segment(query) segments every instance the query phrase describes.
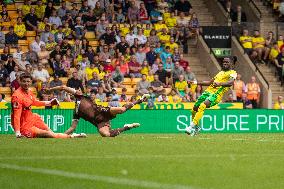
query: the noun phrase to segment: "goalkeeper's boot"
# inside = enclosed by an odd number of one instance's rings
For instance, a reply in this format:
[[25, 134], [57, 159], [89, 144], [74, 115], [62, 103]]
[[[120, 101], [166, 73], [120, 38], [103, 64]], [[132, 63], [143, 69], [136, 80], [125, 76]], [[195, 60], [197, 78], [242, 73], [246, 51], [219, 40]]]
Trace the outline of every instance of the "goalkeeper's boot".
[[143, 102], [147, 101], [151, 96], [149, 95], [151, 94], [144, 94], [139, 100]]
[[84, 133], [78, 133], [80, 134], [73, 133], [72, 135], [71, 133], [71, 138], [85, 138], [88, 136]]
[[129, 129], [136, 128], [140, 126], [140, 123], [133, 123], [129, 124], [125, 124], [124, 127], [128, 127]]

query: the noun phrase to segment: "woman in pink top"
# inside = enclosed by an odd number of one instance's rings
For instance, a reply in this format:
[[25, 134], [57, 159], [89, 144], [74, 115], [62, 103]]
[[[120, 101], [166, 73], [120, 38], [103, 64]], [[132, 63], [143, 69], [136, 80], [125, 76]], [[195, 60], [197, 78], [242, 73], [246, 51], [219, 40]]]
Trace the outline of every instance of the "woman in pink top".
[[123, 75], [126, 76], [129, 74], [129, 69], [128, 64], [125, 60], [124, 56], [122, 54], [116, 62], [116, 65], [120, 65], [120, 70]]

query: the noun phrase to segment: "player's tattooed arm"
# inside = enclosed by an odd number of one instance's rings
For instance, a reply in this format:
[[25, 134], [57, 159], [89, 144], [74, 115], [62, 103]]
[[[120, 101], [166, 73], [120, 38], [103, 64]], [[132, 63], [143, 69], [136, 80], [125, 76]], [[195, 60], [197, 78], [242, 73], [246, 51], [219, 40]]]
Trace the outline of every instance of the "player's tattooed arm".
[[216, 87], [222, 86], [225, 87], [231, 87], [232, 86], [234, 82], [234, 78], [231, 78], [229, 81], [225, 82], [215, 82], [212, 84]]

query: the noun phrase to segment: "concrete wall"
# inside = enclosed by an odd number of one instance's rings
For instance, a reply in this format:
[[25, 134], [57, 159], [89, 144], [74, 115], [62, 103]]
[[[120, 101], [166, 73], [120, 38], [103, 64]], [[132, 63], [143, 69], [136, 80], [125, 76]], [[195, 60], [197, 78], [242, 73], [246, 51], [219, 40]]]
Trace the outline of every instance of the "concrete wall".
[[263, 108], [271, 108], [272, 104], [272, 94], [265, 81], [262, 77], [259, 72], [256, 72], [254, 64], [252, 63], [247, 54], [244, 54], [244, 52], [241, 46], [235, 37], [233, 37], [232, 40], [232, 55], [237, 56], [238, 58], [238, 62], [236, 65], [235, 70], [242, 75], [242, 80], [246, 83], [250, 81], [251, 77], [252, 76], [256, 76], [257, 81], [260, 85], [262, 91], [261, 93], [260, 106]]
[[214, 77], [221, 69], [220, 65], [219, 64], [215, 58], [213, 54], [210, 54], [210, 50], [205, 42], [201, 36], [199, 36], [197, 44], [197, 47], [198, 55], [200, 59], [200, 63], [205, 66], [207, 70], [209, 73], [210, 77]]

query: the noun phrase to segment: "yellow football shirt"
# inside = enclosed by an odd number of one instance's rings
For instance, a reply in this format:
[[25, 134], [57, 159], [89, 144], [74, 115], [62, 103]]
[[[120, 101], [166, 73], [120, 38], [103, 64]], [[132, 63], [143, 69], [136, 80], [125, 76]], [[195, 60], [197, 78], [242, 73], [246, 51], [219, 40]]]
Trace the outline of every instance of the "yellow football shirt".
[[35, 6], [35, 15], [40, 19], [42, 19], [44, 16], [45, 12], [45, 8], [46, 6], [45, 5], [37, 6], [39, 5]]
[[171, 13], [167, 12], [163, 13], [163, 20], [167, 20], [166, 19], [171, 17]]
[[[253, 37], [252, 39], [252, 43], [260, 43], [265, 42], [265, 39], [262, 37]], [[259, 45], [256, 45], [252, 48], [263, 48], [264, 46], [265, 45], [257, 44]]]
[[144, 31], [144, 35], [147, 37], [151, 36], [150, 35], [150, 33], [151, 29], [145, 29]]
[[130, 31], [131, 30], [127, 27], [121, 27], [120, 29], [121, 33], [122, 34], [120, 35], [125, 37]]
[[92, 77], [93, 73], [94, 72], [98, 73], [98, 69], [96, 68], [90, 69], [92, 68], [87, 67], [85, 70], [86, 76], [87, 76], [87, 80], [88, 80], [92, 79], [93, 75]]
[[15, 32], [17, 36], [21, 38], [25, 36], [26, 28], [24, 24], [19, 24], [21, 25], [16, 24], [14, 27], [14, 32]]
[[23, 5], [22, 8], [23, 15], [26, 15], [30, 13], [31, 5]]
[[175, 43], [166, 43], [165, 46], [169, 46], [170, 48], [170, 52], [173, 53], [174, 53], [174, 49], [179, 47], [177, 43], [173, 42]]
[[282, 41], [277, 41], [277, 44], [279, 48], [284, 44], [284, 42]]
[[188, 85], [186, 81], [181, 81], [183, 82], [179, 81], [176, 81], [175, 84], [175, 88], [179, 91], [185, 91], [185, 90]]
[[[237, 72], [234, 70], [230, 70], [226, 71], [220, 71], [214, 78], [214, 82], [227, 82], [231, 79], [236, 79], [237, 75]], [[214, 93], [218, 92], [218, 95], [221, 97], [228, 91], [230, 87], [221, 87], [223, 86], [218, 87], [214, 87], [212, 83], [206, 90], [206, 92]]]
[[98, 77], [100, 80], [103, 79], [106, 74], [104, 71], [100, 72], [98, 68], [95, 68], [94, 72], [97, 73]]
[[252, 42], [251, 41], [249, 42], [245, 42], [243, 41], [250, 39], [248, 40], [252, 40], [252, 37], [248, 36], [241, 36], [240, 39], [239, 39], [242, 44], [244, 48], [252, 48]]
[[272, 48], [269, 55], [269, 58], [272, 60], [276, 58], [278, 56], [279, 52], [277, 49]]
[[174, 17], [171, 18], [170, 16], [169, 19], [168, 17], [165, 21], [165, 25], [166, 23], [167, 27], [172, 28], [176, 26], [177, 24], [177, 19]]
[[160, 24], [158, 23], [154, 25], [154, 29], [157, 31], [163, 29], [164, 28], [168, 29], [166, 25], [164, 24]]
[[160, 41], [166, 43], [170, 41], [170, 35], [164, 34], [166, 35], [162, 34], [158, 34], [158, 39], [159, 37]]
[[149, 67], [148, 66], [144, 66], [144, 68], [143, 66], [140, 72], [142, 74], [144, 74], [148, 76], [149, 72]]

